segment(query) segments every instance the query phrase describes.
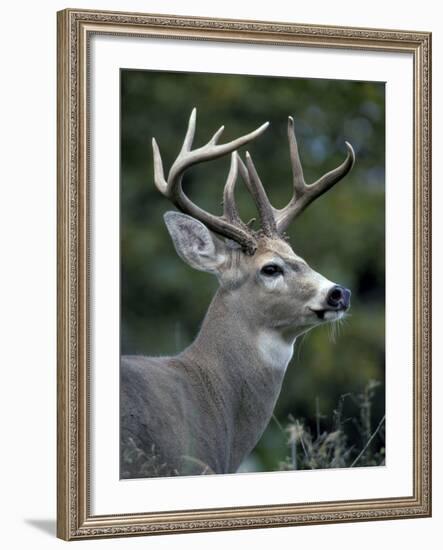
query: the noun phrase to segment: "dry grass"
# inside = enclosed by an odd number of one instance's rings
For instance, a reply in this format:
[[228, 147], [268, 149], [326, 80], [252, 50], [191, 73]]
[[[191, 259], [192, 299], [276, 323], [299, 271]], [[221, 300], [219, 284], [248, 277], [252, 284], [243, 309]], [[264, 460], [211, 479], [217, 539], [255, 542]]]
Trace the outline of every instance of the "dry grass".
[[138, 447], [131, 437], [126, 442], [122, 453], [121, 470], [121, 478], [133, 478], [136, 471], [136, 477], [144, 478], [145, 477], [167, 477], [180, 475], [176, 470], [171, 470], [166, 463], [162, 461], [157, 453], [154, 445], [152, 445], [149, 454]]
[[[286, 439], [288, 450], [288, 454], [285, 460], [280, 463], [280, 470], [324, 469], [363, 466], [379, 466], [385, 464], [385, 416], [381, 418], [374, 427], [372, 416], [372, 403], [376, 389], [380, 386], [380, 382], [370, 381], [360, 395], [347, 394], [342, 396], [332, 414], [332, 431], [322, 430], [322, 422], [325, 417], [321, 415], [318, 400], [316, 402], [315, 432], [311, 430], [304, 421], [290, 417], [287, 425], [283, 426], [274, 418]], [[349, 444], [348, 428], [349, 424], [357, 432], [362, 443], [359, 447]], [[348, 417], [344, 416], [345, 400], [351, 400], [357, 408], [357, 416]]]

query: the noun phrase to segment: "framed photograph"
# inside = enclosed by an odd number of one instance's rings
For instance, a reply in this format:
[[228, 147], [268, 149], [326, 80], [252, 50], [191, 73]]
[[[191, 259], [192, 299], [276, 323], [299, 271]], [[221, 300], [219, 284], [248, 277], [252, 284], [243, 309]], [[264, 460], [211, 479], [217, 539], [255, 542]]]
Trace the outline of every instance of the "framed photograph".
[[352, 28], [68, 9], [58, 13], [58, 536], [64, 540], [420, 517], [431, 515], [430, 269], [431, 253], [430, 93], [431, 35], [425, 32]]

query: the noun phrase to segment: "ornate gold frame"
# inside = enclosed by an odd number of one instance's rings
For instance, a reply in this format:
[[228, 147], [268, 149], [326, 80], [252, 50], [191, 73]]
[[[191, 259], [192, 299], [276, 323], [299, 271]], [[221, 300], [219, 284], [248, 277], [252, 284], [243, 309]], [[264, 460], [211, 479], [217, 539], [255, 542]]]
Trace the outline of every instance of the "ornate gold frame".
[[[431, 516], [431, 354], [431, 247], [431, 33], [306, 25], [270, 22], [228, 20], [68, 9], [58, 12], [58, 347], [58, 536], [66, 540], [99, 537], [176, 533], [341, 522], [420, 517]], [[413, 497], [329, 502], [317, 504], [295, 504], [134, 514], [130, 515], [91, 516], [89, 505], [88, 474], [88, 181], [87, 65], [88, 41], [93, 33], [189, 39], [372, 50], [411, 53], [414, 60], [414, 351], [414, 402]]]

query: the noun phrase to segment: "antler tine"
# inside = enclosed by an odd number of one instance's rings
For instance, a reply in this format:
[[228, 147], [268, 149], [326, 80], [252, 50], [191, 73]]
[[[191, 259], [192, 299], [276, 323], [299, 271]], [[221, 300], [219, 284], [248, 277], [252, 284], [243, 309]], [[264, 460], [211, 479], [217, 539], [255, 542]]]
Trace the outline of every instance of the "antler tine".
[[310, 185], [306, 184], [304, 178], [296, 141], [293, 117], [288, 117], [288, 135], [293, 176], [293, 196], [287, 206], [282, 209], [277, 211], [276, 218], [276, 222], [278, 231], [281, 235], [293, 220], [313, 201], [328, 190], [345, 176], [351, 169], [355, 161], [355, 153], [350, 143], [345, 142], [348, 154], [344, 162], [336, 168], [325, 174], [314, 183]]
[[240, 172], [249, 192], [255, 201], [259, 215], [262, 232], [266, 235], [270, 237], [277, 234], [277, 228], [274, 214], [275, 210], [272, 206], [268, 198], [262, 183], [259, 177], [251, 156], [248, 151], [246, 154], [246, 166], [239, 157], [239, 162]]
[[[154, 161], [154, 179], [157, 189], [182, 211], [189, 214], [202, 222], [215, 232], [238, 242], [248, 253], [253, 254], [257, 246], [255, 237], [245, 224], [238, 222], [239, 217], [235, 207], [233, 211], [233, 187], [236, 181], [232, 182], [237, 170], [237, 161], [235, 156], [231, 163], [231, 168], [227, 183], [228, 209], [228, 215], [238, 216], [234, 220], [229, 220], [225, 216], [215, 216], [203, 210], [193, 203], [184, 193], [182, 187], [182, 179], [185, 171], [190, 167], [203, 161], [215, 159], [232, 152], [238, 148], [256, 138], [264, 132], [269, 123], [264, 124], [252, 132], [227, 143], [218, 145], [217, 143], [223, 131], [224, 127], [219, 128], [208, 142], [201, 147], [194, 150], [191, 149], [195, 132], [196, 120], [196, 109], [194, 108], [191, 113], [185, 138], [179, 154], [170, 169], [167, 180], [165, 179], [161, 155], [155, 139], [153, 138], [152, 142]], [[232, 201], [229, 197], [232, 193]]]
[[287, 129], [290, 152], [291, 164], [293, 176], [293, 186], [297, 193], [302, 193], [304, 188], [306, 184], [305, 183], [302, 166], [301, 165], [295, 133], [294, 120], [292, 116], [288, 116], [288, 125]]
[[247, 225], [241, 220], [235, 201], [234, 190], [235, 192], [235, 187], [238, 176], [238, 166], [239, 158], [238, 154], [235, 150], [231, 155], [231, 163], [229, 172], [225, 186], [223, 196], [223, 207], [224, 211], [223, 216], [226, 220], [233, 224], [241, 226], [245, 229], [247, 229]]
[[196, 124], [196, 108], [194, 107], [191, 112], [190, 118], [189, 119], [187, 131], [184, 140], [181, 151], [181, 153], [189, 152], [191, 150], [195, 134]]

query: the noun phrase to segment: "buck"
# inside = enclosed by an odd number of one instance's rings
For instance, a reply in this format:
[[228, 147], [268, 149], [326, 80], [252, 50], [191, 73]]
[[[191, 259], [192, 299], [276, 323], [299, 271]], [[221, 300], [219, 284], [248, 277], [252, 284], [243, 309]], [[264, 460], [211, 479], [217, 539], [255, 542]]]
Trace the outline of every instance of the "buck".
[[[154, 176], [157, 189], [179, 209], [165, 213], [164, 219], [178, 255], [193, 268], [216, 275], [219, 287], [209, 307], [199, 332], [192, 344], [175, 357], [124, 356], [121, 365], [121, 477], [133, 477], [235, 472], [257, 443], [271, 418], [297, 338], [315, 326], [340, 319], [350, 306], [350, 291], [330, 281], [315, 271], [292, 250], [285, 233], [290, 223], [311, 203], [346, 175], [353, 166], [355, 158], [352, 146], [346, 142], [347, 156], [343, 163], [310, 185], [305, 183], [297, 145], [292, 116], [288, 120], [288, 135], [293, 178], [293, 195], [287, 206], [278, 210], [271, 205], [249, 152], [244, 163], [236, 150], [264, 133], [268, 123], [250, 133], [225, 144], [218, 144], [223, 125], [203, 147], [192, 150], [197, 114], [193, 109], [183, 145], [166, 178], [158, 145], [153, 138]], [[231, 154], [230, 168], [223, 194], [223, 215], [216, 216], [201, 209], [186, 196], [182, 184], [183, 175], [190, 166]], [[256, 205], [260, 224], [260, 230], [254, 230], [240, 218], [234, 197], [234, 190], [239, 173]], [[133, 449], [151, 465], [148, 469], [139, 465], [144, 461], [131, 459]]]

